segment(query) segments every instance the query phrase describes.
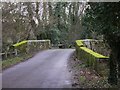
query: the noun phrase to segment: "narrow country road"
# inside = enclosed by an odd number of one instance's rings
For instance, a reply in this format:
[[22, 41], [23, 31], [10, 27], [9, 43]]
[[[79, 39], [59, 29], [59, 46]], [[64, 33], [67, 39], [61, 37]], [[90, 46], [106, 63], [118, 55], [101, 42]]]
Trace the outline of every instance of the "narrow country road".
[[74, 52], [74, 49], [53, 49], [49, 50], [43, 51], [39, 53], [32, 58], [26, 61], [12, 67], [3, 71], [2, 76], [2, 87], [5, 88], [70, 88], [71, 86], [71, 74], [68, 70], [67, 63], [71, 54]]

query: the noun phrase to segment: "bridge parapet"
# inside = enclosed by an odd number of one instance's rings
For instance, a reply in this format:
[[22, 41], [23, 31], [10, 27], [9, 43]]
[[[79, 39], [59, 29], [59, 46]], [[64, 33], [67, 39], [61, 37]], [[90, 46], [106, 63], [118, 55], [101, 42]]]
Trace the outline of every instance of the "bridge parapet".
[[[104, 44], [106, 43], [102, 40], [88, 39], [82, 39], [84, 40], [80, 40], [83, 44], [83, 46], [84, 46], [96, 52], [106, 56], [109, 56], [110, 52], [110, 50], [107, 45], [108, 44]], [[78, 40], [78, 41], [79, 41], [79, 40]]]
[[[105, 49], [100, 48], [102, 47], [103, 44], [103, 42], [102, 42], [98, 40], [76, 40], [76, 56], [78, 59], [83, 61], [83, 63], [84, 61], [86, 65], [95, 70], [101, 75], [104, 76], [108, 76], [108, 70], [109, 72], [108, 63], [109, 56], [110, 55], [106, 56], [102, 54], [98, 53], [99, 52]], [[94, 45], [94, 44], [96, 41], [99, 46], [99, 44], [101, 45], [99, 47], [95, 46], [97, 44]], [[102, 46], [101, 44], [99, 43], [102, 43]], [[99, 48], [101, 49], [96, 49]]]
[[50, 40], [24, 40], [26, 41], [22, 41], [13, 45], [13, 46], [15, 50], [15, 55], [18, 55], [18, 53], [23, 54], [27, 53], [31, 53], [43, 50], [51, 48], [51, 45]]

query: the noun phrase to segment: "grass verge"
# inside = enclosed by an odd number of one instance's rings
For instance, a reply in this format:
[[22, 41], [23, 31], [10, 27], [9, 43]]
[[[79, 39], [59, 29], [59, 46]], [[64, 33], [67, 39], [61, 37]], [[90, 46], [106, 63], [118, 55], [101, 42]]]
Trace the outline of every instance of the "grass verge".
[[25, 55], [21, 56], [17, 56], [13, 58], [2, 61], [0, 61], [1, 64], [2, 62], [2, 70], [6, 69], [12, 66], [24, 61], [27, 60], [33, 56], [34, 55]]

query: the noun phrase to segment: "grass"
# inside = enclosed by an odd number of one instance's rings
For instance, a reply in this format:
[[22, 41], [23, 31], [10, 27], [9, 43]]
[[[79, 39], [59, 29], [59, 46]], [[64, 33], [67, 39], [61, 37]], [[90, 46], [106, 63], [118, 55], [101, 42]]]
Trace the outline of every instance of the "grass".
[[22, 55], [24, 56], [19, 56], [18, 58], [18, 56], [11, 59], [6, 59], [8, 60], [1, 61], [2, 65], [2, 68], [3, 70], [8, 68], [19, 63], [24, 61], [30, 58], [31, 57], [33, 56], [31, 55]]

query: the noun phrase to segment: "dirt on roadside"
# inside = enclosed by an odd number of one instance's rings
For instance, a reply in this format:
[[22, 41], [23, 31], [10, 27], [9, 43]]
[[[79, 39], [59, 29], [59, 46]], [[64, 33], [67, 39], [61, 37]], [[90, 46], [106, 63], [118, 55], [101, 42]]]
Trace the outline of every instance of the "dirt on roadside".
[[107, 77], [102, 77], [93, 70], [92, 70], [88, 67], [86, 67], [85, 63], [82, 61], [77, 59], [75, 53], [76, 52], [74, 52], [70, 59], [68, 63], [69, 71], [70, 72], [72, 73], [72, 81], [71, 79], [72, 83], [72, 87], [75, 88], [107, 88], [111, 87], [107, 82]]

